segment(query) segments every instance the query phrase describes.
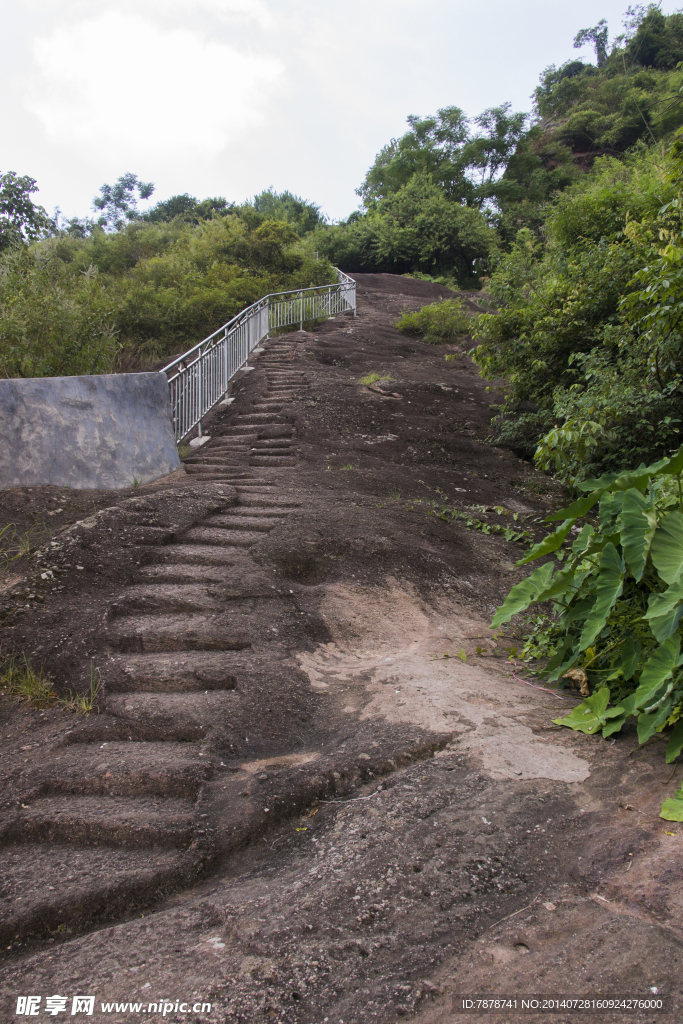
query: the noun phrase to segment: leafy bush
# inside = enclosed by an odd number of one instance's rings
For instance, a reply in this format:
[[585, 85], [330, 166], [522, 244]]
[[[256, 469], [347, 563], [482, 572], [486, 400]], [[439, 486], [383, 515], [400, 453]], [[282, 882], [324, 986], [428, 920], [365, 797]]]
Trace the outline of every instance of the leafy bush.
[[[639, 743], [672, 726], [666, 749], [666, 762], [673, 762], [683, 750], [683, 654], [681, 650], [681, 619], [683, 615], [683, 447], [671, 458], [664, 458], [655, 464], [581, 483], [578, 490], [588, 492], [546, 521], [562, 521], [555, 531], [533, 546], [518, 566], [553, 555], [512, 589], [491, 622], [495, 628], [534, 605], [552, 601], [552, 616], [538, 618], [525, 649], [534, 656], [552, 654], [544, 670], [550, 682], [570, 675], [583, 679], [593, 694], [558, 723], [583, 732], [608, 737], [635, 718]], [[599, 521], [577, 526], [578, 520], [590, 518], [597, 504]]]
[[317, 231], [312, 237], [312, 243], [334, 263], [348, 271], [384, 272], [402, 274], [415, 272], [453, 277], [463, 286], [477, 286], [479, 274], [496, 242], [494, 233], [480, 211], [450, 200], [444, 191], [425, 172], [412, 176], [406, 184], [380, 201], [367, 213], [351, 219], [348, 223]]
[[334, 282], [337, 274], [326, 259], [316, 259], [288, 223], [260, 218], [252, 226], [235, 213], [193, 223], [178, 217], [169, 222], [134, 221], [109, 234], [96, 227], [89, 237], [64, 236], [12, 249], [0, 258], [0, 373], [6, 376], [70, 375], [142, 369], [197, 342], [266, 293]]
[[0, 375], [7, 377], [29, 377], [100, 373], [111, 370], [118, 348], [116, 337], [116, 304], [108, 294], [94, 267], [75, 273], [61, 257], [54, 239], [29, 247], [13, 248], [0, 259]]
[[642, 150], [623, 163], [609, 159], [598, 162], [591, 176], [567, 190], [547, 215], [547, 243], [540, 242], [528, 228], [520, 232], [509, 253], [499, 255], [489, 288], [501, 312], [478, 317], [472, 333], [481, 342], [474, 356], [488, 377], [506, 377], [506, 400], [497, 419], [498, 443], [507, 444], [568, 481], [658, 457], [678, 447], [679, 422], [682, 418], [680, 308], [676, 303], [681, 257], [681, 210], [677, 197], [680, 159], [675, 148], [671, 157]]
[[429, 343], [436, 344], [455, 341], [469, 332], [470, 319], [463, 309], [461, 299], [439, 301], [422, 307], [416, 312], [405, 311], [395, 325], [401, 331], [406, 333], [423, 335], [423, 340]]

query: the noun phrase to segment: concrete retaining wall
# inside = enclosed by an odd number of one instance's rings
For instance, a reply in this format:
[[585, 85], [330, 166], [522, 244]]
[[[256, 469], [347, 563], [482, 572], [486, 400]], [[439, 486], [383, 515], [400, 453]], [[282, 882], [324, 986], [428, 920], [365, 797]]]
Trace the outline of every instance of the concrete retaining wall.
[[120, 489], [152, 481], [181, 468], [172, 428], [168, 388], [165, 376], [156, 372], [145, 373], [0, 380], [0, 489], [30, 485], [55, 485], [81, 489]]

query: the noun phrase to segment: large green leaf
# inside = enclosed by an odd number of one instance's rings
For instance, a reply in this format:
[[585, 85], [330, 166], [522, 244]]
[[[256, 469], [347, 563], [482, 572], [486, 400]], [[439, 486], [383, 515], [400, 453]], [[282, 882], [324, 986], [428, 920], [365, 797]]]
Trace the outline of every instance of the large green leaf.
[[566, 508], [546, 517], [546, 522], [555, 522], [569, 518], [581, 518], [599, 501], [602, 491], [596, 491], [586, 496], [578, 499]]
[[589, 479], [577, 484], [578, 489], [586, 491], [623, 491], [634, 487], [643, 491], [647, 486], [651, 477], [657, 474], [669, 461], [665, 459], [646, 467], [643, 463], [635, 470], [626, 472], [606, 474], [597, 479]]
[[593, 526], [589, 524], [585, 524], [578, 535], [576, 537], [572, 545], [572, 553], [576, 556], [585, 553], [595, 535], [595, 532]]
[[669, 738], [665, 753], [666, 763], [673, 763], [683, 750], [683, 719], [680, 719], [675, 725]]
[[622, 509], [623, 497], [623, 492], [619, 492], [615, 494], [609, 493], [603, 494], [600, 500], [599, 507], [599, 516], [600, 528], [604, 535], [609, 535], [613, 533], [618, 529], [617, 524]]
[[630, 636], [626, 638], [620, 653], [620, 659], [618, 665], [622, 672], [624, 680], [628, 680], [632, 677], [637, 666], [640, 660], [641, 648], [641, 643]]
[[609, 719], [619, 717], [622, 713], [620, 708], [608, 709], [610, 694], [609, 688], [603, 687], [574, 709], [569, 715], [564, 718], [553, 720], [556, 724], [589, 734], [593, 734], [603, 728]]
[[681, 446], [677, 452], [667, 460], [667, 465], [661, 469], [661, 475], [680, 475], [683, 470], [683, 446]]
[[580, 639], [579, 647], [583, 651], [592, 643], [603, 628], [606, 622], [610, 612], [622, 590], [625, 571], [623, 560], [612, 543], [607, 543], [601, 553], [599, 565], [599, 573], [596, 585], [594, 605], [584, 624]]
[[557, 601], [571, 589], [572, 597], [576, 589], [576, 581], [575, 579], [578, 560], [573, 560], [570, 564], [556, 574], [549, 582], [548, 586], [536, 596], [536, 602], [542, 602], [552, 599]]
[[552, 577], [554, 566], [552, 561], [536, 568], [528, 578], [513, 586], [502, 605], [498, 608], [492, 619], [492, 626], [495, 628], [505, 623], [514, 615], [526, 609], [537, 600], [537, 595], [547, 589]]
[[608, 738], [613, 734], [620, 731], [627, 720], [630, 716], [624, 712], [622, 708], [618, 706], [615, 710], [620, 713], [609, 719], [602, 728], [602, 734], [603, 738]]
[[560, 547], [571, 528], [575, 522], [575, 518], [565, 520], [553, 533], [548, 535], [541, 541], [533, 546], [524, 558], [517, 562], [516, 565], [520, 566], [556, 551]]
[[644, 617], [649, 623], [652, 632], [658, 641], [662, 643], [677, 631], [683, 612], [683, 579], [679, 579], [664, 592], [651, 594], [648, 600], [648, 610]]
[[653, 704], [662, 693], [665, 685], [671, 677], [673, 672], [681, 663], [682, 659], [679, 653], [681, 640], [680, 634], [674, 634], [655, 650], [644, 665], [636, 691], [621, 701], [620, 705], [629, 715], [633, 715]]
[[670, 699], [665, 702], [651, 714], [647, 714], [641, 713], [638, 718], [637, 729], [638, 740], [639, 744], [644, 744], [655, 732], [660, 730], [664, 725], [671, 712], [672, 700]]
[[675, 821], [683, 821], [683, 784], [680, 789], [675, 792], [673, 798], [666, 798], [663, 802], [660, 817], [666, 820]]
[[680, 512], [676, 511], [670, 513], [663, 518], [654, 536], [651, 547], [651, 555], [653, 563], [660, 576], [666, 583], [671, 584], [678, 580], [683, 570], [683, 516]]
[[626, 563], [635, 580], [639, 582], [642, 577], [650, 547], [657, 527], [656, 513], [651, 503], [638, 490], [630, 489], [624, 493], [621, 512], [618, 521], [621, 537], [621, 543]]

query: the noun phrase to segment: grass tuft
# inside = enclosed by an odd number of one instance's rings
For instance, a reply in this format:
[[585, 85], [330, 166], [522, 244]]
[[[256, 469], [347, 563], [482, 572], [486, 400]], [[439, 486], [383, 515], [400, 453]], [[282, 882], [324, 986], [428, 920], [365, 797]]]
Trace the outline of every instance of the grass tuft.
[[386, 382], [390, 382], [394, 380], [394, 378], [390, 376], [381, 376], [378, 374], [373, 372], [359, 379], [358, 383], [367, 386], [374, 383]]
[[30, 664], [24, 655], [23, 663], [17, 661], [14, 656], [10, 656], [5, 663], [3, 671], [0, 677], [0, 688], [7, 695], [27, 702], [36, 708], [46, 708], [51, 707], [57, 702], [57, 695], [53, 690], [49, 676], [41, 668], [36, 670]]
[[91, 661], [90, 691], [85, 696], [70, 691], [63, 699], [54, 691], [51, 679], [42, 667], [37, 669], [31, 665], [24, 654], [23, 661], [18, 661], [13, 654], [5, 659], [0, 678], [0, 692], [12, 698], [27, 702], [34, 708], [43, 709], [58, 706], [65, 710], [85, 714], [99, 711], [96, 701], [100, 688], [99, 671]]

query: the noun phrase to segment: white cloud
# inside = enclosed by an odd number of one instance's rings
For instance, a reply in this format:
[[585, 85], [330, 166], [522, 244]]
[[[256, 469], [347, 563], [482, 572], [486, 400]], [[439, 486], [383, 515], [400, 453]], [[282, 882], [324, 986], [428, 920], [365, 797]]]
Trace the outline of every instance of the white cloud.
[[[54, 31], [47, 37], [35, 39], [33, 51], [37, 72], [25, 106], [40, 119], [50, 140], [76, 144], [87, 149], [115, 155], [124, 152], [130, 157], [188, 155], [208, 157], [223, 151], [232, 139], [264, 122], [268, 102], [277, 83], [282, 89], [283, 63], [272, 57], [241, 52], [225, 43], [208, 41], [186, 28], [165, 30], [137, 16], [110, 12]], [[226, 0], [234, 7], [242, 0]], [[218, 5], [221, 0], [206, 0]]]
[[[191, 11], [194, 18], [199, 11], [203, 11], [225, 18], [236, 18], [242, 20], [254, 20], [262, 27], [269, 27], [273, 21], [271, 14], [263, 0], [193, 0]], [[171, 12], [179, 12], [187, 16], [189, 12], [187, 0], [136, 0], [139, 9], [140, 4], [166, 13]]]

